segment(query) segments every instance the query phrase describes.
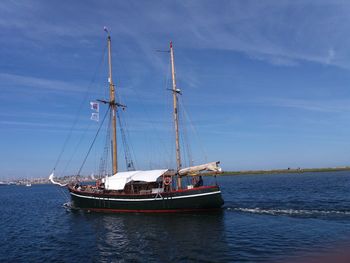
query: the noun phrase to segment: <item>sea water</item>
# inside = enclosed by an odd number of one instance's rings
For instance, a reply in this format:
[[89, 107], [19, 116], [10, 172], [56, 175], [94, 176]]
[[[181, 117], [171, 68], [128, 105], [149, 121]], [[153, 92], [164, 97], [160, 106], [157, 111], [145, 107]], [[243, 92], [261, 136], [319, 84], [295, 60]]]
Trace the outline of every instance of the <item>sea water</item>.
[[103, 214], [73, 211], [63, 205], [68, 201], [68, 192], [53, 185], [35, 185], [31, 187], [15, 186], [0, 187], [0, 262], [193, 262], [284, 262], [323, 252], [332, 251], [340, 247], [350, 247], [350, 172], [332, 172], [330, 173], [313, 173], [258, 175], [221, 176], [216, 179], [222, 187], [222, 192], [225, 203], [222, 212], [212, 213], [160, 214]]

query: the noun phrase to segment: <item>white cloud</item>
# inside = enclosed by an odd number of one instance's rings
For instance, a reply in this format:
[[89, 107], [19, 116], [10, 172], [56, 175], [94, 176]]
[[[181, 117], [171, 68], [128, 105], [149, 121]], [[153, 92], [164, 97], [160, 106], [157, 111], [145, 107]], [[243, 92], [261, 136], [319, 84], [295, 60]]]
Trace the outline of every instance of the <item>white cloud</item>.
[[63, 81], [44, 78], [40, 78], [36, 77], [19, 75], [6, 73], [0, 73], [0, 81], [3, 88], [7, 87], [11, 88], [16, 87], [17, 89], [24, 88], [38, 89], [44, 91], [69, 92], [82, 92], [86, 90], [86, 86], [80, 85], [76, 85], [70, 82]]
[[263, 98], [260, 100], [256, 100], [256, 103], [263, 105], [267, 105], [270, 107], [274, 107], [293, 108], [301, 110], [318, 112], [329, 113], [350, 113], [350, 100], [342, 99], [332, 99], [322, 100], [308, 99], [310, 100], [304, 99], [282, 98]]
[[[173, 39], [181, 47], [201, 49], [205, 48], [237, 51], [247, 53], [251, 58], [263, 59], [271, 63], [279, 65], [295, 65], [296, 61], [301, 60], [350, 68], [349, 57], [350, 38], [347, 33], [350, 29], [349, 3], [342, 1], [277, 1], [224, 1], [219, 5], [213, 1], [184, 1], [166, 2], [158, 1], [146, 2], [132, 1], [111, 3], [111, 7], [106, 9], [103, 2], [98, 5], [81, 3], [76, 3], [72, 5], [58, 5], [54, 3], [44, 1], [33, 4], [18, 4], [14, 1], [2, 3], [3, 12], [0, 21], [0, 27], [7, 34], [13, 33], [13, 38], [43, 45], [51, 45], [55, 43], [66, 45], [73, 44], [71, 39], [90, 42], [98, 36], [103, 36], [102, 28], [105, 24], [110, 27], [113, 37], [117, 42], [118, 48], [137, 57], [142, 57], [155, 66], [164, 66], [164, 60], [154, 55], [151, 51], [162, 47], [166, 48], [168, 40]], [[11, 41], [11, 37], [5, 37], [6, 41]]]
[[326, 59], [326, 64], [331, 64], [335, 57], [335, 52], [333, 48], [330, 48], [328, 51], [328, 55]]

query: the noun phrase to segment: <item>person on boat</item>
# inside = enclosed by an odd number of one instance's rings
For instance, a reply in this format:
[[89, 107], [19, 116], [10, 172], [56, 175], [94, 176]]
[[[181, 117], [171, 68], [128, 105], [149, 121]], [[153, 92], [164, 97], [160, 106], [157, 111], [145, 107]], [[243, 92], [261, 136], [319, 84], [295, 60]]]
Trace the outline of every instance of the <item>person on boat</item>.
[[101, 185], [101, 179], [97, 179], [96, 182], [96, 188], [99, 189], [100, 189]]
[[197, 182], [194, 186], [194, 187], [198, 187], [203, 186], [203, 180], [201, 175], [200, 175]]
[[164, 187], [164, 192], [170, 192], [171, 188], [170, 186], [172, 181], [172, 178], [169, 176], [165, 176], [163, 181]]

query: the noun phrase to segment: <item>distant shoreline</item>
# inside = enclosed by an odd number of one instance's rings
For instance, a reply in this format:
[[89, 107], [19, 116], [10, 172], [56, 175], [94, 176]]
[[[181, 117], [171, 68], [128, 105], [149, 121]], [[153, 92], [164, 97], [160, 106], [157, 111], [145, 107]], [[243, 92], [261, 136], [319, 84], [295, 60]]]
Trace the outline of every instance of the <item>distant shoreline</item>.
[[225, 171], [219, 175], [225, 176], [226, 175], [243, 175], [264, 174], [278, 174], [293, 173], [297, 173], [318, 172], [327, 172], [346, 171], [350, 171], [350, 167], [346, 166], [346, 167], [323, 168], [308, 168], [288, 169], [283, 169], [263, 170], [254, 170], [234, 171]]
[[[350, 165], [345, 167], [320, 168], [311, 168], [283, 169], [261, 170], [253, 170], [231, 171], [226, 171], [217, 174], [213, 173], [204, 173], [200, 175], [205, 176], [214, 176], [214, 175], [218, 176], [251, 175], [277, 174], [299, 173], [303, 173], [314, 172], [312, 173], [321, 172], [331, 172], [346, 171], [350, 171]], [[3, 182], [3, 185], [24, 185], [29, 182], [33, 185], [41, 184], [39, 185], [46, 184], [52, 184], [47, 178], [39, 178], [35, 179], [17, 179], [10, 182]], [[71, 178], [76, 176], [66, 176], [58, 179], [62, 180], [60, 182], [68, 183], [72, 181]], [[81, 176], [79, 181], [88, 182], [93, 181], [90, 176]]]

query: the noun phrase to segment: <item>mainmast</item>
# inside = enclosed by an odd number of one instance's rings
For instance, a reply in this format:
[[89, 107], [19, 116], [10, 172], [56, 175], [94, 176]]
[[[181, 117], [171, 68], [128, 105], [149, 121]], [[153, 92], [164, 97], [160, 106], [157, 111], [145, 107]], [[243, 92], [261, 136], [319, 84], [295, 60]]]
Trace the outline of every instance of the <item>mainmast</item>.
[[109, 75], [109, 79], [108, 77], [110, 92], [110, 99], [109, 103], [111, 108], [112, 126], [112, 157], [113, 169], [112, 167], [113, 174], [116, 174], [118, 170], [117, 153], [117, 139], [116, 118], [116, 110], [118, 105], [116, 104], [115, 97], [115, 87], [113, 83], [112, 76], [112, 67], [111, 46], [111, 38], [107, 29], [105, 27], [105, 31], [106, 31], [108, 35], [107, 39], [108, 45], [108, 55]]
[[[178, 101], [177, 94], [180, 93], [180, 90], [176, 88], [175, 68], [174, 63], [174, 56], [173, 45], [171, 41], [170, 43], [170, 52], [171, 64], [172, 74], [172, 78], [173, 106], [173, 113], [174, 117], [175, 135], [176, 152], [177, 172], [182, 168], [181, 161], [180, 149], [179, 138], [179, 134], [178, 113], [178, 108], [177, 103]], [[177, 182], [177, 187], [181, 189], [181, 178], [179, 174]]]

